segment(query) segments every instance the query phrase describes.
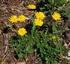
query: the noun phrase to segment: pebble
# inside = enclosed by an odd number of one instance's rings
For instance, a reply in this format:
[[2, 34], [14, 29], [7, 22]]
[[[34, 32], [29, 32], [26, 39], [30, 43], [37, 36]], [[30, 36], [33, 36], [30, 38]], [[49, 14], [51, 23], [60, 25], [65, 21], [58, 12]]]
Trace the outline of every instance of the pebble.
[[18, 62], [15, 64], [27, 64], [24, 62]]
[[70, 49], [68, 52], [68, 56], [70, 57]]

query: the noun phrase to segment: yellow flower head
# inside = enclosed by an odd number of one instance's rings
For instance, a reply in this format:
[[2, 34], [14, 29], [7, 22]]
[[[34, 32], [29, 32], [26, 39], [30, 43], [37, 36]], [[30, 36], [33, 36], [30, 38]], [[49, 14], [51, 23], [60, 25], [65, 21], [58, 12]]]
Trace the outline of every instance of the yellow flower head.
[[18, 17], [18, 21], [21, 22], [25, 22], [25, 21], [27, 17], [23, 15], [19, 15]]
[[46, 16], [45, 15], [43, 12], [36, 12], [35, 15], [36, 18], [39, 19], [43, 20]]
[[42, 26], [43, 25], [43, 21], [39, 19], [35, 19], [34, 22], [35, 26]]
[[18, 21], [18, 19], [16, 15], [12, 15], [9, 19], [9, 21], [13, 23], [17, 23]]
[[19, 28], [18, 33], [18, 35], [23, 36], [27, 33], [26, 29], [24, 28]]
[[57, 12], [55, 12], [52, 14], [52, 18], [56, 21], [61, 20], [61, 14]]
[[30, 4], [26, 7], [29, 9], [36, 9], [36, 5], [32, 4]]

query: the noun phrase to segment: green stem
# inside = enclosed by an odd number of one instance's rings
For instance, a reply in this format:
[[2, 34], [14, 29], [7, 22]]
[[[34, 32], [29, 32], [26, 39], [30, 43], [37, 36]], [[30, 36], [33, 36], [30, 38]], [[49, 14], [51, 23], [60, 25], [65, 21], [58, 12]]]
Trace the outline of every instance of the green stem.
[[33, 21], [33, 26], [31, 31], [32, 37], [34, 34], [35, 28], [36, 28], [34, 24], [34, 23]]

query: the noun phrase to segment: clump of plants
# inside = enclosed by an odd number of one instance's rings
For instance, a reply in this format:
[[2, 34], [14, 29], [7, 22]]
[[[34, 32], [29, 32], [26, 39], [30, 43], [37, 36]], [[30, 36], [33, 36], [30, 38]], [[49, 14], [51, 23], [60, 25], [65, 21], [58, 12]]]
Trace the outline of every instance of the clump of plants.
[[[23, 15], [17, 15], [19, 16], [14, 15], [10, 16], [8, 21], [13, 24], [20, 23], [24, 23], [29, 20], [31, 20], [30, 23], [25, 26], [20, 27], [15, 29], [16, 30], [15, 34], [17, 35], [11, 37], [10, 41], [11, 47], [10, 45], [11, 49], [12, 51], [13, 49], [13, 53], [17, 56], [17, 59], [23, 59], [27, 58], [28, 54], [34, 53], [38, 53], [37, 54], [41, 60], [43, 64], [60, 64], [60, 59], [61, 61], [60, 57], [61, 53], [63, 56], [66, 51], [66, 47], [65, 49], [64, 44], [62, 38], [62, 33], [67, 30], [65, 30], [65, 29], [61, 27], [61, 25], [63, 22], [63, 15], [64, 17], [63, 13], [64, 13], [63, 9], [60, 9], [60, 5], [62, 7], [65, 3], [66, 5], [67, 0], [38, 0], [37, 4], [29, 4], [27, 7], [28, 10], [33, 10], [34, 12], [34, 14], [32, 16], [28, 17], [26, 17], [26, 16], [22, 14]], [[12, 30], [15, 28], [11, 27], [11, 31]], [[26, 27], [29, 26], [29, 28]], [[67, 18], [67, 15], [66, 16]]]

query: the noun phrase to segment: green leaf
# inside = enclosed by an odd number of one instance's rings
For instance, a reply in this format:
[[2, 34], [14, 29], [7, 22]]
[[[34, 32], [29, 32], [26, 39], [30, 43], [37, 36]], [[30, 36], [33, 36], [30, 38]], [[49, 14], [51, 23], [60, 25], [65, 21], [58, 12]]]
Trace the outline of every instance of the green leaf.
[[49, 0], [47, 1], [51, 4], [54, 4], [55, 0]]
[[61, 6], [66, 3], [66, 0], [48, 0], [48, 2], [54, 6]]
[[70, 18], [70, 10], [65, 10], [65, 12], [63, 14], [68, 17]]

